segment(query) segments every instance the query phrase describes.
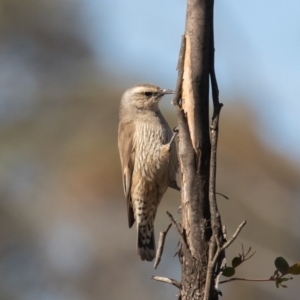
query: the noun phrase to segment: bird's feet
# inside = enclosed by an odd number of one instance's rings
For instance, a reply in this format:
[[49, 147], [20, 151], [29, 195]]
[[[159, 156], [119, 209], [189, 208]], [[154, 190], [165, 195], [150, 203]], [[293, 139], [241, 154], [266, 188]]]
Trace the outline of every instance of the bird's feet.
[[179, 131], [178, 126], [176, 126], [173, 130], [173, 134], [169, 143], [169, 145], [171, 145], [177, 135]]

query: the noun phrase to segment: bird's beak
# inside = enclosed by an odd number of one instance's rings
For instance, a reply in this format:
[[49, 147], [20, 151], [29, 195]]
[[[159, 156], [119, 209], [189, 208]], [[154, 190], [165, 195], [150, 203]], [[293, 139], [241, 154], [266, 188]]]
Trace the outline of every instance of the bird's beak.
[[165, 89], [161, 89], [160, 92], [162, 95], [169, 94], [174, 94], [174, 91], [173, 90]]

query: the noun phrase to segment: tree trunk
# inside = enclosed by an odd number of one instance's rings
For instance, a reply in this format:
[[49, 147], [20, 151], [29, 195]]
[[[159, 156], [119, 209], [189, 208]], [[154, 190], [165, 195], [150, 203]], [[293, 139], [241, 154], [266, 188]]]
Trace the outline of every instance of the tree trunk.
[[[209, 198], [209, 186], [211, 147], [209, 125], [209, 80], [214, 53], [213, 44], [213, 0], [188, 0], [185, 33], [183, 39], [180, 59], [178, 67], [179, 74], [176, 92], [181, 89], [181, 96], [177, 98], [179, 129], [179, 158], [181, 169], [181, 199], [182, 215], [181, 250], [179, 255], [182, 267], [182, 275], [180, 295], [180, 299], [187, 300], [204, 298], [209, 260], [210, 240], [212, 235], [211, 222], [211, 214]], [[212, 285], [209, 289], [208, 299], [215, 299]]]

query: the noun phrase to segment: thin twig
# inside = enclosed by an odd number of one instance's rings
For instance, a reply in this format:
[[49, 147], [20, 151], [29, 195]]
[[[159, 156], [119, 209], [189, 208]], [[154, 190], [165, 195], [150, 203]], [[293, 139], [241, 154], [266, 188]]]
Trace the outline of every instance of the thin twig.
[[[211, 239], [210, 249], [213, 249], [214, 245], [217, 244], [217, 248], [214, 256], [213, 259], [210, 253], [209, 257], [209, 262], [207, 270], [206, 283], [203, 300], [207, 300], [209, 299], [210, 287], [211, 285], [215, 267], [220, 257], [220, 254], [228, 247], [232, 244], [239, 234], [242, 229], [246, 224], [246, 220], [244, 220], [238, 227], [237, 229], [229, 241], [228, 241], [221, 247], [220, 248], [220, 243], [218, 239], [218, 236], [216, 235], [213, 237]], [[222, 259], [226, 257], [224, 255]]]
[[156, 276], [152, 276], [151, 279], [162, 282], [174, 285], [175, 286], [180, 289], [181, 289], [181, 283], [173, 279], [164, 277]]
[[[219, 278], [222, 272], [223, 267], [226, 263], [226, 259], [225, 252], [224, 250], [220, 255], [219, 259], [219, 263], [217, 264], [215, 272], [216, 276], [216, 281], [215, 286], [219, 285], [218, 284]], [[227, 236], [226, 227], [224, 224], [222, 227], [222, 243], [226, 243], [227, 241]], [[217, 243], [217, 245], [219, 241], [218, 239]]]
[[[237, 229], [229, 241], [228, 241], [221, 247], [219, 247], [219, 243], [217, 250], [213, 259], [211, 262], [211, 267], [213, 270], [217, 262], [219, 256], [222, 251], [223, 251], [231, 245], [237, 237], [242, 229], [246, 224], [246, 220], [244, 220], [238, 227]], [[218, 238], [216, 237], [215, 237], [216, 239]]]
[[225, 243], [220, 250], [221, 251], [222, 251], [229, 247], [234, 241], [237, 237], [244, 226], [245, 226], [247, 222], [245, 219], [238, 227], [233, 235], [230, 240]]
[[177, 231], [181, 238], [182, 236], [183, 238], [181, 230], [177, 222], [173, 217], [172, 214], [167, 211], [168, 212], [166, 212], [169, 217], [171, 221], [171, 222]]
[[[219, 284], [227, 283], [233, 281], [244, 281], [261, 282], [271, 281], [275, 281], [279, 278], [272, 278], [274, 277], [266, 278], [256, 278], [258, 279], [252, 278], [247, 278], [233, 277], [235, 278], [231, 278], [227, 280], [220, 281]], [[288, 278], [291, 279], [292, 279], [292, 277]]]
[[226, 200], [230, 200], [228, 199], [230, 198], [221, 193], [216, 192], [215, 194], [223, 196]]
[[226, 257], [224, 256], [220, 265], [219, 268], [220, 272], [219, 270], [216, 276], [215, 283], [215, 288], [217, 291], [220, 281], [220, 276], [222, 275], [222, 271], [221, 271], [226, 265]]
[[185, 240], [182, 232], [178, 224], [170, 213], [168, 211], [166, 212], [169, 217], [171, 221], [173, 226], [174, 226], [178, 233], [180, 240], [181, 245], [187, 257], [188, 256], [191, 260], [192, 258], [192, 256], [187, 244]]
[[245, 258], [244, 259], [243, 261], [249, 260], [251, 258], [256, 254], [256, 251], [254, 251], [249, 257]]
[[165, 231], [161, 232], [160, 233], [156, 255], [154, 266], [155, 270], [156, 269], [161, 260], [161, 257], [163, 252], [165, 241], [166, 236], [169, 230], [172, 225], [172, 223], [170, 223]]

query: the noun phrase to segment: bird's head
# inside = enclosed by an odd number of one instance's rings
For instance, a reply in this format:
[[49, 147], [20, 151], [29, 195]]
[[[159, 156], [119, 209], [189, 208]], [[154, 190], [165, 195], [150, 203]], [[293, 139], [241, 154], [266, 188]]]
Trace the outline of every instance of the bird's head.
[[154, 85], [148, 84], [138, 84], [125, 91], [122, 98], [121, 103], [123, 107], [141, 110], [154, 110], [152, 111], [158, 110], [158, 103], [161, 98], [166, 94], [171, 94], [175, 93], [172, 90], [164, 89]]

